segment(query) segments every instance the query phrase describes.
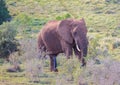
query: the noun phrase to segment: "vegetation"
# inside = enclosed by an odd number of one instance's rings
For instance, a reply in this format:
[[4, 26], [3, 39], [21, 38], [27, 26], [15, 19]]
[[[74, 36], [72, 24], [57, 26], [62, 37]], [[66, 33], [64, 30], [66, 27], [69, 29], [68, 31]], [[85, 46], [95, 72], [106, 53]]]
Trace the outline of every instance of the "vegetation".
[[17, 51], [18, 50], [17, 46], [19, 45], [17, 40], [15, 39], [16, 33], [17, 32], [15, 28], [16, 28], [14, 24], [10, 23], [4, 23], [4, 24], [0, 26], [0, 58], [8, 58], [9, 55], [13, 52]]
[[[4, 22], [4, 23], [0, 25], [0, 56], [1, 58], [1, 53], [6, 54], [4, 50], [7, 48], [3, 47], [3, 46], [2, 42], [11, 42], [8, 44], [9, 49], [14, 49], [19, 48], [19, 51], [13, 52], [12, 50], [13, 53], [9, 55], [10, 61], [10, 63], [6, 62], [2, 59], [0, 59], [0, 85], [120, 85], [120, 77], [119, 75], [120, 71], [119, 66], [120, 68], [120, 55], [119, 57], [120, 51], [120, 0], [5, 0], [6, 2], [6, 7], [8, 8], [9, 14], [14, 18], [9, 22]], [[50, 20], [60, 20], [68, 18], [75, 18], [79, 19], [83, 17], [85, 20], [87, 25], [88, 31], [89, 47], [88, 56], [86, 57], [87, 63], [87, 64], [86, 68], [80, 68], [79, 62], [74, 55], [73, 59], [67, 60], [63, 54], [60, 54], [57, 58], [58, 64], [58, 68], [59, 72], [58, 73], [50, 72], [49, 69], [49, 60], [48, 56], [47, 58], [43, 60], [39, 60], [37, 57], [37, 47], [36, 49], [37, 40], [36, 42], [38, 32], [42, 28], [44, 24]], [[6, 69], [10, 68], [14, 64], [18, 64], [21, 68], [21, 72], [12, 73], [6, 72]], [[1, 7], [3, 5], [0, 5], [0, 9]], [[17, 44], [15, 43], [19, 43], [19, 45]], [[6, 15], [8, 14], [3, 14]]]
[[8, 11], [4, 0], [0, 0], [0, 11], [1, 9], [0, 14], [0, 25], [5, 21], [9, 21], [11, 17], [9, 14], [9, 11]]

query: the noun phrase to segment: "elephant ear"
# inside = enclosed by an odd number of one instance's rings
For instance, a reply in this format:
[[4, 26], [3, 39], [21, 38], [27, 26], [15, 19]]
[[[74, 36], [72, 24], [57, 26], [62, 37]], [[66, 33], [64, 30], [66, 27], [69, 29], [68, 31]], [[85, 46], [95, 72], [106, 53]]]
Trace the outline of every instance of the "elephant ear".
[[71, 25], [73, 21], [74, 20], [62, 20], [59, 24], [57, 29], [58, 33], [62, 39], [71, 44], [73, 43], [73, 40], [71, 32], [71, 27], [72, 29]]

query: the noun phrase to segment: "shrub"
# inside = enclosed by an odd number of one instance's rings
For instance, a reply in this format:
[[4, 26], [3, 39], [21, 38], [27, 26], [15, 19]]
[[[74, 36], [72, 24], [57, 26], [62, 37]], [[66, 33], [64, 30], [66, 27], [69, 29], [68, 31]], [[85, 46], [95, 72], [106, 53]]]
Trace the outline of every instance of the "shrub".
[[26, 64], [25, 67], [26, 65], [25, 69], [26, 73], [26, 77], [30, 79], [31, 82], [40, 82], [40, 80], [39, 76], [43, 74], [43, 62], [36, 58], [34, 58], [30, 60], [27, 60]]
[[15, 24], [11, 23], [4, 23], [4, 24], [0, 26], [0, 58], [4, 58], [9, 56], [12, 52], [14, 52], [18, 50], [17, 46], [19, 45], [18, 41], [15, 39], [16, 33], [17, 33]]
[[6, 20], [12, 17], [9, 15], [9, 11], [7, 9], [5, 2], [5, 0], [0, 0], [0, 26], [3, 22], [4, 21], [8, 21]]
[[[61, 66], [57, 66], [62, 70], [60, 70], [60, 74], [57, 76], [56, 81], [56, 85], [73, 85], [73, 81], [75, 81], [77, 79], [76, 74], [78, 75], [80, 71], [80, 63], [77, 58], [75, 58], [67, 60], [66, 58], [62, 58], [61, 59], [62, 65]], [[62, 55], [62, 56], [60, 56], [61, 57], [63, 56], [63, 57], [65, 57], [65, 56]], [[73, 57], [75, 57], [74, 55]]]
[[36, 43], [37, 45], [36, 41], [37, 43], [36, 39], [32, 38], [23, 38], [22, 40], [21, 38], [19, 42], [21, 46], [20, 47], [22, 54], [22, 56], [20, 56], [21, 58], [22, 63], [24, 63], [25, 73], [26, 77], [31, 81], [29, 82], [34, 82], [35, 83], [40, 82], [40, 80], [39, 76], [43, 74], [44, 71], [43, 70], [44, 61], [43, 61], [39, 59], [38, 59], [37, 55], [38, 57], [37, 53], [38, 55], [36, 47], [37, 46]]
[[113, 60], [108, 57], [103, 60], [101, 58], [100, 62], [101, 60], [101, 64], [95, 64], [95, 61], [91, 60], [88, 62], [86, 69], [82, 71], [79, 77], [78, 85], [90, 85], [88, 84], [92, 85], [90, 84], [95, 85], [119, 85], [120, 83], [120, 77], [119, 72], [120, 74], [120, 68], [119, 68], [120, 66], [120, 62], [118, 61]]
[[115, 41], [114, 41], [113, 45], [113, 49], [120, 47], [120, 40], [119, 39]]

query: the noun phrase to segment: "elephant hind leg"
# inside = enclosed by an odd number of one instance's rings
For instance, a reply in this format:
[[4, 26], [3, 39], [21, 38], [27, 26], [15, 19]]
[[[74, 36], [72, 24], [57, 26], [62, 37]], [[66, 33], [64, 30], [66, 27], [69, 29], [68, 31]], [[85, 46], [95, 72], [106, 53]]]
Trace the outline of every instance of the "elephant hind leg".
[[50, 55], [50, 69], [51, 73], [53, 70], [54, 72], [58, 72], [57, 66], [57, 62], [56, 57], [58, 55]]
[[41, 46], [40, 46], [38, 50], [38, 59], [44, 59], [46, 55], [46, 49], [45, 45]]

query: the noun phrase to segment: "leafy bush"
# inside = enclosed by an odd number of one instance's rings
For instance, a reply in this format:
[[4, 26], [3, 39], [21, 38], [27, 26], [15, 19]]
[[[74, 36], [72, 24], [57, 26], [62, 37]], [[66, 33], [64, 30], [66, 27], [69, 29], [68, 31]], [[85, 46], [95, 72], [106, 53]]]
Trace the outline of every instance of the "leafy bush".
[[15, 24], [11, 23], [4, 23], [4, 24], [0, 26], [0, 58], [4, 58], [9, 56], [12, 52], [14, 52], [18, 50], [17, 47], [19, 45], [17, 40], [15, 39], [16, 33], [17, 33]]
[[0, 0], [0, 26], [3, 22], [4, 21], [8, 21], [6, 20], [12, 17], [9, 15], [9, 11], [7, 9], [5, 2], [5, 0]]

